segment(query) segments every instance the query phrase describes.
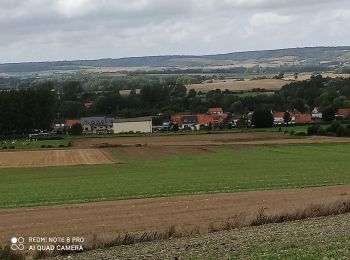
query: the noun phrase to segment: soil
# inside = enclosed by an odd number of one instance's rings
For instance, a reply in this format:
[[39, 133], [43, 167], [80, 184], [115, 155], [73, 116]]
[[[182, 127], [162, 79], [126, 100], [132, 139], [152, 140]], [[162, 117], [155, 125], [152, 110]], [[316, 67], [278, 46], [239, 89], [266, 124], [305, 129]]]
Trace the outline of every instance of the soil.
[[84, 236], [87, 244], [94, 239], [107, 241], [127, 232], [163, 231], [174, 225], [177, 230], [189, 231], [196, 229], [206, 232], [212, 224], [219, 224], [231, 219], [242, 218], [251, 221], [263, 207], [267, 214], [293, 212], [297, 209], [302, 209], [312, 204], [330, 203], [350, 200], [350, 185], [326, 187], [299, 189], [263, 191], [219, 194], [186, 196], [103, 202], [80, 204], [35, 207], [31, 208], [0, 209], [0, 244], [7, 243], [14, 236], [20, 237], [45, 236]]
[[207, 91], [219, 89], [223, 91], [227, 89], [233, 91], [247, 91], [251, 90], [255, 88], [259, 88], [269, 90], [279, 90], [285, 85], [289, 83], [288, 81], [275, 79], [264, 79], [262, 80], [249, 80], [243, 81], [229, 80], [218, 82], [211, 83], [195, 84], [189, 85], [188, 84], [187, 89], [193, 89], [197, 91], [207, 92]]
[[184, 135], [162, 136], [125, 137], [97, 138], [89, 138], [77, 140], [73, 142], [73, 146], [79, 148], [106, 147], [115, 146], [113, 147], [134, 146], [211, 146], [225, 146], [245, 144], [249, 145], [262, 144], [292, 144], [333, 143], [350, 142], [350, 138], [316, 136], [306, 137], [296, 137], [277, 132], [250, 132], [248, 133], [234, 133], [212, 134]]
[[0, 168], [33, 167], [61, 166], [73, 165], [94, 164], [105, 164], [114, 163], [113, 158], [104, 151], [100, 149], [72, 149], [68, 150], [48, 150], [26, 151], [0, 152]]

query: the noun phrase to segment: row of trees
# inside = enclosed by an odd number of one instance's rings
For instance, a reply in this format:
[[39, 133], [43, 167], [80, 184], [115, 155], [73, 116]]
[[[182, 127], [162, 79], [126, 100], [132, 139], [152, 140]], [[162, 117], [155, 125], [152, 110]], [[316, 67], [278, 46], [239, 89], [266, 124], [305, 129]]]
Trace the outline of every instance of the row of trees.
[[[319, 107], [324, 114], [326, 120], [333, 121], [335, 111], [342, 107], [350, 107], [350, 79], [334, 79], [315, 76], [308, 81], [293, 82], [285, 86], [278, 92], [272, 95], [266, 95], [261, 91], [243, 95], [229, 91], [215, 90], [203, 93], [192, 90], [188, 91], [183, 81], [187, 79], [183, 76], [179, 77], [156, 78], [152, 77], [141, 80], [132, 79], [130, 85], [136, 80], [140, 93], [131, 88], [130, 95], [121, 95], [119, 87], [107, 84], [92, 90], [86, 86], [85, 80], [45, 81], [37, 81], [27, 82], [18, 91], [0, 91], [0, 130], [2, 134], [30, 132], [36, 129], [48, 129], [53, 119], [72, 118], [78, 118], [83, 116], [104, 115], [127, 117], [147, 116], [161, 113], [167, 116], [180, 112], [203, 113], [207, 112], [210, 107], [221, 107], [226, 111], [235, 114], [244, 114], [250, 111], [257, 111], [255, 121], [257, 122], [272, 110], [278, 111], [297, 110], [301, 112], [310, 112], [315, 106]], [[92, 106], [84, 106], [86, 102], [91, 102]], [[271, 125], [271, 116], [269, 122], [266, 126]], [[119, 80], [129, 80], [124, 78]]]

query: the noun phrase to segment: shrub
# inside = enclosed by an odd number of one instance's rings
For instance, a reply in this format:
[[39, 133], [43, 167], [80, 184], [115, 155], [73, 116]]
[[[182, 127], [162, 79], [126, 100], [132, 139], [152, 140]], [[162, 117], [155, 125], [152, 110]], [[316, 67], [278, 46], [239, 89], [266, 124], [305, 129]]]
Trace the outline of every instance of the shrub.
[[315, 135], [319, 133], [321, 126], [319, 125], [313, 125], [309, 127], [308, 126], [307, 133], [309, 135]]

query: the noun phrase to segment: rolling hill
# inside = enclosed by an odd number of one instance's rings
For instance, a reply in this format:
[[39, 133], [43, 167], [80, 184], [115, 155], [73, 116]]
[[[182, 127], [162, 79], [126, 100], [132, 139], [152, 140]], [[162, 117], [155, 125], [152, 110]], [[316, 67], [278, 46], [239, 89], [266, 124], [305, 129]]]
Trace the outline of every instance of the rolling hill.
[[283, 66], [294, 66], [298, 65], [307, 66], [317, 66], [321, 65], [328, 66], [341, 66], [350, 62], [350, 46], [344, 47], [317, 47], [295, 48], [272, 50], [237, 52], [225, 54], [194, 56], [177, 55], [159, 56], [136, 57], [113, 59], [85, 60], [65, 61], [42, 62], [14, 63], [0, 64], [0, 73], [23, 72], [35, 72], [53, 70], [74, 70], [83, 68], [112, 67], [129, 68], [127, 67], [172, 68], [207, 67], [214, 66], [253, 66], [258, 64], [262, 66], [270, 67]]

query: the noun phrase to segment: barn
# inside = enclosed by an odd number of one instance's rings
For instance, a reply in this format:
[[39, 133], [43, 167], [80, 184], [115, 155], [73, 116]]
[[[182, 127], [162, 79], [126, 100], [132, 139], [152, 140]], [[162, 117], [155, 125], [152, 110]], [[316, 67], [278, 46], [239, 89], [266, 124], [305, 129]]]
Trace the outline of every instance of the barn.
[[127, 133], [131, 132], [136, 133], [152, 133], [152, 118], [150, 117], [142, 117], [140, 118], [119, 119], [115, 119], [113, 123], [113, 130], [115, 134], [120, 133]]

